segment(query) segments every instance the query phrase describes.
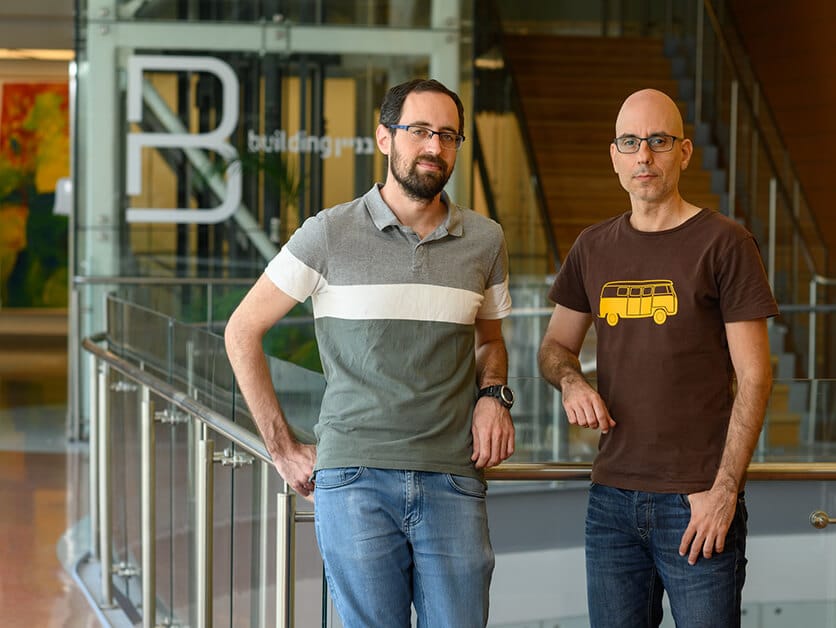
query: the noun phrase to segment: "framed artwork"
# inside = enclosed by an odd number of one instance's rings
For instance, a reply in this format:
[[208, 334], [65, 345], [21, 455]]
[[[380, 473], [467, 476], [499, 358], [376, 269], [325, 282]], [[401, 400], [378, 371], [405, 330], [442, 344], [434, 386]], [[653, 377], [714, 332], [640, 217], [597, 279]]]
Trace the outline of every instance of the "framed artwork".
[[55, 184], [59, 178], [69, 176], [69, 115], [67, 83], [0, 82], [0, 307], [67, 307], [68, 296], [68, 217], [53, 214]]

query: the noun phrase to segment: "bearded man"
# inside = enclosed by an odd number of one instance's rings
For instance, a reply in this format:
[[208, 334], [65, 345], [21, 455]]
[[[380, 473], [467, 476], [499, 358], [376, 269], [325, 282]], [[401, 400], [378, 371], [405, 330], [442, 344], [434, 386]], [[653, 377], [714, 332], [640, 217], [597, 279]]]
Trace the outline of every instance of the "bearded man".
[[[227, 352], [241, 388], [279, 473], [299, 495], [315, 501], [316, 532], [332, 597], [345, 628], [408, 628], [413, 605], [420, 626], [485, 627], [494, 557], [488, 534], [483, 469], [499, 463], [513, 453], [512, 393], [506, 385], [507, 357], [500, 321], [510, 313], [506, 245], [499, 224], [453, 203], [444, 191], [463, 140], [464, 111], [459, 96], [435, 80], [416, 80], [391, 87], [382, 103], [376, 137], [378, 147], [388, 158], [387, 180], [355, 200], [317, 213], [306, 221], [272, 261], [232, 315], [225, 331]], [[261, 344], [263, 335], [297, 303], [312, 298], [318, 344], [327, 383], [315, 433], [317, 444], [302, 444], [294, 438], [271, 383]]]

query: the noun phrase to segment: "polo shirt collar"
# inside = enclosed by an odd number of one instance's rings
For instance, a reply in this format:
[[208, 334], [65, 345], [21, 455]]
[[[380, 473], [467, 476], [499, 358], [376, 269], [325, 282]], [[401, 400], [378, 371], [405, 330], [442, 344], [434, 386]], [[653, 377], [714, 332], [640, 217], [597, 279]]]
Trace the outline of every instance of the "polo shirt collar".
[[[364, 196], [364, 201], [372, 220], [377, 228], [382, 231], [391, 226], [397, 227], [401, 226], [398, 219], [383, 199], [380, 193], [380, 184], [376, 183]], [[439, 235], [446, 234], [459, 237], [463, 235], [463, 222], [461, 209], [454, 203], [450, 199], [446, 192], [442, 190], [441, 199], [448, 209], [447, 217], [436, 231], [443, 229], [444, 233]]]

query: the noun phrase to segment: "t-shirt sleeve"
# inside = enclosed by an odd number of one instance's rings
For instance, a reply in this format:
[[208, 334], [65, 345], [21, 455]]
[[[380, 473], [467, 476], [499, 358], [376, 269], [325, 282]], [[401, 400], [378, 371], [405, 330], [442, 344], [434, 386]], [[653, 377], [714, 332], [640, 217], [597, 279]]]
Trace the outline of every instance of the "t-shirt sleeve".
[[477, 313], [475, 318], [493, 320], [507, 317], [511, 313], [512, 305], [509, 287], [508, 254], [504, 237], [500, 230], [499, 244], [489, 276], [483, 302]]
[[319, 214], [306, 220], [274, 258], [266, 265], [265, 274], [277, 287], [296, 300], [302, 302], [314, 294], [324, 289], [327, 284], [325, 277], [325, 270], [327, 259], [327, 241], [325, 235], [325, 221]]
[[761, 256], [754, 238], [750, 236], [735, 244], [724, 257], [721, 268], [717, 278], [719, 286], [720, 304], [724, 322], [736, 322], [770, 317], [778, 315], [778, 308], [768, 282]]
[[591, 313], [591, 307], [583, 278], [582, 265], [582, 241], [580, 237], [572, 247], [560, 268], [551, 288], [548, 294], [549, 299], [558, 304], [578, 312]]

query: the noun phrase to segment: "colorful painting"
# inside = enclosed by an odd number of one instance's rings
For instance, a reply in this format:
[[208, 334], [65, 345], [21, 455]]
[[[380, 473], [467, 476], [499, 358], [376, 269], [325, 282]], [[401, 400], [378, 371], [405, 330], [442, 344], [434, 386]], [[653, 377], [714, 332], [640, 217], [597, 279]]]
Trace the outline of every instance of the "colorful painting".
[[68, 85], [64, 83], [1, 83], [0, 92], [0, 307], [66, 307], [68, 294], [68, 232], [68, 218], [53, 213], [54, 191], [58, 178], [69, 176], [69, 126]]

